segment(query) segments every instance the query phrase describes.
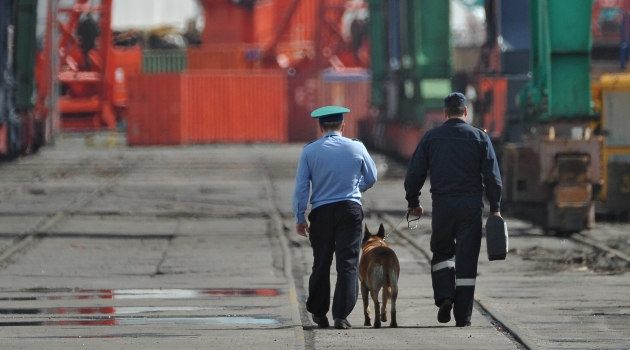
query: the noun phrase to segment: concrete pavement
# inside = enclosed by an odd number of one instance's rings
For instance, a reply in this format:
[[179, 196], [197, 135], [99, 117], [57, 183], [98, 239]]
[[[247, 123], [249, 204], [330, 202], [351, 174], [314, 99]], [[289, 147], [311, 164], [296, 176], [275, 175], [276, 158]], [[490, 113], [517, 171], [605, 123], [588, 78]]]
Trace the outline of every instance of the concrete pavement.
[[[353, 330], [317, 329], [305, 312], [304, 305], [312, 255], [307, 239], [295, 235], [291, 206], [293, 180], [301, 145], [220, 145], [166, 148], [106, 148], [102, 146], [86, 147], [82, 137], [68, 136], [58, 139], [55, 147], [44, 148], [39, 154], [0, 165], [0, 251], [5, 252], [33, 232], [32, 242], [0, 264], [0, 341], [4, 347], [28, 349], [119, 348], [192, 349], [196, 348], [309, 349], [514, 349], [520, 346], [476, 306], [471, 327], [461, 329], [437, 323], [428, 264], [425, 254], [394, 233], [389, 240], [400, 258], [401, 271], [397, 329], [364, 327], [361, 300], [349, 318]], [[477, 291], [493, 308], [525, 334], [541, 349], [593, 348], [630, 349], [630, 305], [627, 296], [630, 277], [625, 266], [609, 267], [604, 256], [592, 264], [579, 262], [575, 256], [591, 259], [589, 249], [572, 241], [543, 236], [539, 229], [509, 217], [511, 253], [505, 262], [488, 262], [482, 250]], [[367, 226], [376, 229], [380, 223], [399, 222], [405, 207], [402, 185], [404, 167], [375, 154], [380, 171], [379, 183], [363, 197]], [[422, 201], [429, 215], [421, 219], [417, 230], [403, 229], [420, 246], [428, 250], [431, 204], [424, 193]], [[629, 224], [615, 224], [613, 229], [605, 225], [592, 231], [595, 240], [623, 239]], [[286, 265], [288, 261], [294, 284], [287, 277]], [[280, 216], [282, 228], [274, 220]]]

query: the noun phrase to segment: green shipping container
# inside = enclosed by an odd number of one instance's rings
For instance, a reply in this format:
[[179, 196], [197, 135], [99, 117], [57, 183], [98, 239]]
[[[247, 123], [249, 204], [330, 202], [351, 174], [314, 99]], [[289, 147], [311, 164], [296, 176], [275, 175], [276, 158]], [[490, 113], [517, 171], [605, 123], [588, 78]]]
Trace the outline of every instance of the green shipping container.
[[371, 89], [371, 104], [378, 107], [383, 107], [385, 103], [384, 88], [384, 83], [387, 73], [387, 58], [385, 16], [382, 0], [368, 0], [370, 14], [370, 18], [368, 24], [368, 29], [370, 37], [370, 47], [372, 80]]
[[37, 0], [19, 0], [16, 7], [18, 12], [17, 16], [15, 50], [15, 70], [17, 83], [15, 97], [15, 106], [17, 110], [22, 111], [28, 110], [33, 107], [35, 84], [36, 33], [37, 15]]
[[187, 58], [187, 52], [184, 50], [146, 50], [143, 52], [142, 67], [142, 73], [160, 73], [181, 72], [186, 70], [188, 65]]
[[591, 105], [590, 65], [592, 0], [530, 0], [532, 82], [522, 90], [519, 102], [526, 120], [533, 122], [541, 122], [559, 120], [586, 120], [594, 117]]
[[402, 53], [400, 79], [402, 83], [401, 110], [401, 119], [420, 123], [424, 122], [426, 113], [430, 111], [441, 110], [443, 106], [443, 99], [452, 89], [450, 80], [452, 73], [452, 49], [450, 31], [450, 1], [414, 0], [412, 1], [401, 1], [401, 18], [400, 29]]

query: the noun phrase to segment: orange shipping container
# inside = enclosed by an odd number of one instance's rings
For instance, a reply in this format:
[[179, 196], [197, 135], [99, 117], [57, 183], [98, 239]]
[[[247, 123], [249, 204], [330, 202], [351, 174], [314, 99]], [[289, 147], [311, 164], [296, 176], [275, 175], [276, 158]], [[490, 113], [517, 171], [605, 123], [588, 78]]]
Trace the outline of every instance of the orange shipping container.
[[288, 125], [287, 106], [287, 77], [282, 71], [275, 71], [262, 73], [238, 71], [199, 71], [177, 75], [140, 75], [130, 79], [131, 84], [129, 118], [127, 133], [130, 145], [165, 145], [195, 143], [264, 142], [286, 142]]
[[182, 133], [182, 96], [181, 92], [182, 76], [177, 74], [152, 74], [150, 75], [137, 75], [129, 77], [129, 112], [127, 126], [127, 137], [129, 145], [135, 146], [152, 145], [174, 145], [181, 144], [183, 140]]
[[280, 71], [253, 72], [233, 71], [229, 72], [219, 71], [206, 71], [186, 74], [185, 94], [186, 98], [186, 122], [187, 136], [186, 143], [240, 142], [287, 142], [288, 117], [287, 104], [287, 79], [285, 73]]
[[345, 125], [344, 136], [352, 138], [359, 138], [359, 123], [369, 117], [370, 113], [369, 108], [370, 104], [371, 92], [370, 86], [371, 80], [369, 76], [364, 72], [356, 72], [358, 73], [328, 74], [323, 74], [321, 87], [318, 101], [320, 106], [329, 105], [335, 105], [344, 106], [352, 111], [345, 117]]
[[344, 136], [354, 138], [360, 138], [359, 124], [370, 117], [370, 77], [364, 71], [347, 73], [325, 73], [321, 75], [311, 74], [296, 75], [288, 78], [289, 88], [288, 92], [289, 114], [289, 142], [310, 142], [322, 136], [316, 123], [310, 118], [310, 114], [314, 109], [328, 105], [335, 105], [347, 107], [352, 111], [345, 118]]
[[320, 107], [319, 94], [321, 82], [319, 75], [315, 74], [300, 74], [288, 78], [288, 105], [289, 109], [288, 136], [290, 142], [309, 142], [315, 140], [321, 136], [317, 126], [317, 122], [310, 118], [310, 113], [314, 110]]

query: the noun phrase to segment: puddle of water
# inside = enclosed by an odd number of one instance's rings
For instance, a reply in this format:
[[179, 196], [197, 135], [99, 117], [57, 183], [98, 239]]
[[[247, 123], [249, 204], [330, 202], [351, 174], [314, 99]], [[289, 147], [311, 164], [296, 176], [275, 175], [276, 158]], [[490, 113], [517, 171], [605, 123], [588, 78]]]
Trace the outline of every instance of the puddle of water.
[[210, 325], [272, 325], [281, 323], [278, 318], [262, 317], [250, 317], [213, 316], [215, 317], [161, 317], [157, 318], [137, 317], [112, 317], [93, 319], [83, 319], [51, 321], [26, 321], [0, 322], [0, 327], [29, 326], [127, 326], [131, 325], [135, 326], [140, 325], [188, 325], [193, 324], [197, 325], [201, 324]]
[[[0, 301], [17, 301], [40, 300], [77, 300], [100, 299], [198, 299], [212, 297], [270, 297], [280, 295], [280, 291], [276, 289], [176, 289], [129, 289], [127, 290], [72, 290], [70, 295], [14, 297], [0, 297]], [[38, 293], [47, 293], [44, 291], [38, 291]]]
[[189, 335], [169, 334], [150, 333], [122, 333], [118, 334], [99, 335], [77, 336], [51, 336], [29, 337], [19, 337], [22, 339], [102, 339], [125, 338], [159, 338], [192, 337]]
[[215, 307], [189, 307], [186, 306], [182, 307], [79, 307], [57, 308], [0, 308], [0, 314], [20, 314], [24, 315], [33, 314], [61, 315], [66, 314], [70, 315], [75, 314], [116, 314], [120, 315], [146, 313], [150, 313], [172, 311], [194, 311], [217, 310], [234, 310], [263, 309], [270, 308], [270, 306], [237, 306]]

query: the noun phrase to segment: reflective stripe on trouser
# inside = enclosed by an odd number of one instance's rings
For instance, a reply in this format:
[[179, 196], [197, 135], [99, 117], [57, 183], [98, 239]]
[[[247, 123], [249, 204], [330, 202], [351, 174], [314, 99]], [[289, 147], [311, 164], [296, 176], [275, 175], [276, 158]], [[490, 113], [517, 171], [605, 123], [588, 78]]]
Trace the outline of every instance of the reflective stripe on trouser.
[[307, 311], [319, 316], [326, 315], [330, 307], [330, 269], [334, 254], [336, 262], [337, 279], [333, 298], [332, 313], [333, 318], [347, 318], [356, 304], [358, 297], [358, 268], [362, 230], [363, 211], [360, 204], [352, 201], [343, 201], [323, 205], [313, 210], [309, 215], [310, 227], [309, 239], [312, 247], [314, 260], [311, 275], [309, 281], [309, 295], [306, 303]]
[[444, 299], [454, 299], [454, 307], [453, 312], [456, 322], [469, 322], [472, 314], [473, 303], [478, 260], [481, 242], [482, 214], [482, 206], [481, 198], [461, 197], [441, 197], [433, 201], [431, 249], [433, 253], [432, 263], [432, 278], [435, 302], [438, 307]]

